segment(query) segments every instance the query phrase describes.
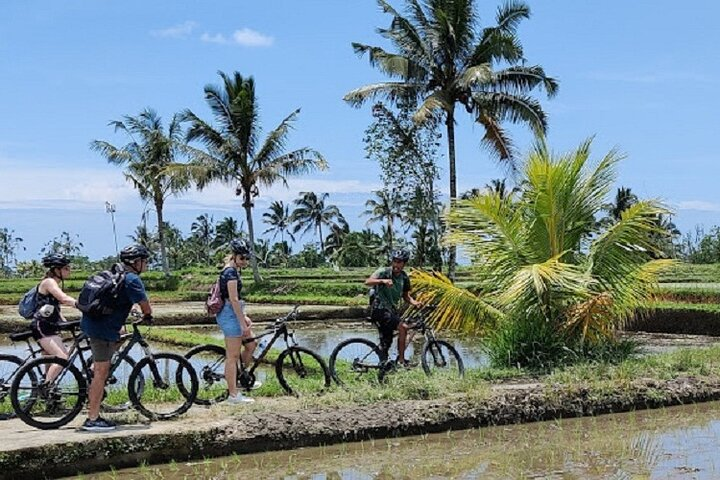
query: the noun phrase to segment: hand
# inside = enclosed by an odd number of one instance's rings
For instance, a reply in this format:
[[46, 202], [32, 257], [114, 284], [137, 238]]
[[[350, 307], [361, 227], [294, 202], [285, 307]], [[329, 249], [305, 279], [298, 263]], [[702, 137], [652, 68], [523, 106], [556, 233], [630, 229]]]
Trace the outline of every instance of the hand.
[[392, 279], [383, 279], [381, 283], [388, 287], [392, 287], [393, 286], [393, 282]]

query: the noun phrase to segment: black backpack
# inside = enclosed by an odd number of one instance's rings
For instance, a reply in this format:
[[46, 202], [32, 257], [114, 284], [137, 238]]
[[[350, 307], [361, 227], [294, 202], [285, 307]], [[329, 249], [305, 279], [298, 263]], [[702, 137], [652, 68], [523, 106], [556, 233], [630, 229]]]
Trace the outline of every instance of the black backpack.
[[96, 318], [113, 312], [119, 305], [118, 298], [126, 273], [121, 264], [114, 264], [110, 270], [102, 271], [89, 277], [83, 286], [78, 297], [77, 304], [78, 309], [89, 316]]

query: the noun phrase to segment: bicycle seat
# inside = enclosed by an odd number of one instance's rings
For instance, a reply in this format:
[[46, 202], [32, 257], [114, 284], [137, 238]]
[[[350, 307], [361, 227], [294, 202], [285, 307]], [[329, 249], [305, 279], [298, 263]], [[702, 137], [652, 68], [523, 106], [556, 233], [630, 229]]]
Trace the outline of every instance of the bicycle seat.
[[23, 341], [28, 339], [32, 337], [32, 331], [23, 331], [25, 332], [14, 333], [10, 334], [9, 337], [13, 342]]

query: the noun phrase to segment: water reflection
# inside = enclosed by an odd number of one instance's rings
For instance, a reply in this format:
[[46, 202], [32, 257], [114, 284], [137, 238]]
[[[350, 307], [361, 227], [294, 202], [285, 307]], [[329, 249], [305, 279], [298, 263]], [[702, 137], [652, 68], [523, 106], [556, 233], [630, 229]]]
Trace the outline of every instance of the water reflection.
[[157, 478], [203, 478], [234, 479], [239, 478], [332, 479], [352, 480], [429, 478], [472, 479], [540, 478], [547, 479], [711, 479], [720, 478], [720, 457], [716, 453], [720, 447], [720, 404], [715, 403], [589, 418], [490, 428], [395, 439], [380, 440], [298, 450], [226, 457], [204, 462], [193, 462], [118, 471], [83, 477], [96, 479]]

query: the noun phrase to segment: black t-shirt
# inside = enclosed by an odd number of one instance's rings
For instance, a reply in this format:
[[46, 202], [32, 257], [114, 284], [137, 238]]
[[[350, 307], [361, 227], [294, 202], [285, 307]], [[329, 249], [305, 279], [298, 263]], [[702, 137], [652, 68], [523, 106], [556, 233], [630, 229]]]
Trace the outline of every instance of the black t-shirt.
[[227, 300], [229, 298], [228, 287], [228, 282], [232, 280], [237, 280], [237, 288], [238, 298], [240, 298], [240, 294], [242, 289], [242, 282], [238, 272], [236, 268], [230, 267], [225, 267], [221, 273], [219, 278], [221, 295], [223, 299]]

